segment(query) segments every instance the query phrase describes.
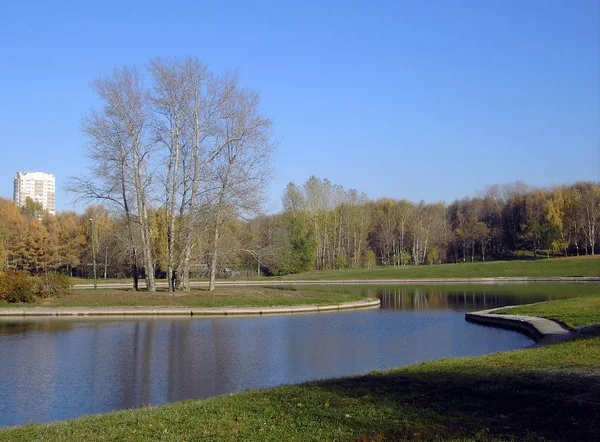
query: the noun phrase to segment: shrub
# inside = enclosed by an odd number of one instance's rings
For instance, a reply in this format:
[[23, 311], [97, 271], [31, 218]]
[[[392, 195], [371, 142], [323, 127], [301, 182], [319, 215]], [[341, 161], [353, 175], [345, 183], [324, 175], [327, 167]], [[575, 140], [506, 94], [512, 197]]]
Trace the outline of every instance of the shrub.
[[24, 272], [18, 271], [7, 271], [9, 272], [0, 273], [0, 300], [4, 300], [10, 303], [22, 302], [27, 303], [35, 302], [36, 287], [35, 280], [30, 276]]
[[43, 298], [61, 296], [69, 293], [72, 285], [69, 277], [66, 275], [58, 273], [47, 273], [36, 278], [37, 286], [37, 295]]

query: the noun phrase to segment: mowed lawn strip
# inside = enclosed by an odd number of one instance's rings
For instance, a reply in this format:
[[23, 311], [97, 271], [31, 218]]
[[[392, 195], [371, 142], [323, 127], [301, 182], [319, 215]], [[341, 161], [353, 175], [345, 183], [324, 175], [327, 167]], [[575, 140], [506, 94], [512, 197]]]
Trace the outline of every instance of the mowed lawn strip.
[[121, 289], [73, 290], [70, 294], [55, 298], [44, 299], [32, 304], [19, 304], [0, 303], [0, 308], [55, 307], [102, 307], [145, 306], [152, 307], [156, 306], [189, 307], [238, 307], [257, 306], [261, 307], [272, 306], [323, 305], [330, 305], [367, 299], [360, 295], [344, 293], [321, 292], [312, 290], [302, 290], [254, 287], [219, 287], [213, 292], [203, 289], [193, 289], [189, 292], [177, 292], [173, 295], [165, 290], [152, 293], [141, 291], [137, 292], [130, 289]]
[[596, 337], [537, 349], [521, 350], [473, 358], [447, 359], [367, 375], [321, 381], [260, 391], [251, 391], [204, 400], [192, 400], [158, 407], [123, 411], [52, 424], [0, 429], [0, 440], [28, 441], [33, 440], [63, 441], [82, 440], [153, 440], [176, 441], [211, 440], [280, 441], [365, 440], [374, 441], [427, 439], [536, 440], [599, 440], [600, 434], [600, 390], [600, 338]]
[[412, 266], [393, 266], [351, 269], [329, 270], [308, 272], [282, 277], [282, 279], [295, 280], [342, 280], [363, 279], [367, 280], [380, 279], [415, 279], [438, 278], [527, 277], [600, 277], [600, 256], [555, 258], [548, 259], [480, 262], [470, 263], [444, 264]]
[[600, 294], [588, 297], [566, 299], [508, 308], [497, 310], [492, 313], [496, 314], [538, 316], [558, 321], [572, 328], [600, 323]]

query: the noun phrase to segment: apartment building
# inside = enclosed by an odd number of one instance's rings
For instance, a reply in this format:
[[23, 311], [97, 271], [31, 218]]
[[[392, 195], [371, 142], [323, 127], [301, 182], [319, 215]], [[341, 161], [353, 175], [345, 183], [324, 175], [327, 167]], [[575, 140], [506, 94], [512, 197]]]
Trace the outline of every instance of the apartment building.
[[42, 172], [17, 172], [14, 178], [14, 202], [20, 207], [24, 206], [25, 202], [28, 197], [42, 204], [43, 209], [54, 215], [55, 213], [55, 175]]

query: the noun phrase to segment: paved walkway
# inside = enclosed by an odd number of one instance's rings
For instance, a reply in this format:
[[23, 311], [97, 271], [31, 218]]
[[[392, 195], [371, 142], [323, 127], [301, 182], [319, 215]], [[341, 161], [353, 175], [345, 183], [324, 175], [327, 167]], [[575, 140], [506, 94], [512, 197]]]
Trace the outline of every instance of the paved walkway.
[[493, 326], [515, 330], [523, 333], [533, 338], [537, 343], [530, 347], [539, 347], [567, 341], [575, 338], [581, 335], [577, 331], [568, 329], [556, 322], [549, 319], [537, 317], [518, 315], [495, 314], [495, 312], [498, 308], [465, 314], [465, 320], [480, 324]]
[[317, 306], [311, 305], [260, 307], [225, 307], [207, 308], [185, 307], [104, 307], [78, 307], [66, 308], [62, 307], [52, 308], [45, 307], [11, 308], [0, 309], [0, 317], [49, 316], [154, 316], [158, 315], [165, 316], [215, 316], [283, 314], [306, 313], [369, 308], [377, 308], [381, 305], [379, 300], [368, 299], [370, 300], [350, 302], [332, 305]]
[[[419, 283], [423, 284], [432, 283], [447, 283], [451, 284], [462, 283], [487, 283], [491, 284], [500, 283], [545, 282], [600, 282], [600, 277], [483, 277], [479, 278], [430, 278], [408, 279], [375, 279], [371, 280], [357, 279], [335, 280], [225, 280], [221, 279], [216, 281], [216, 285], [221, 286], [277, 286], [300, 285], [361, 285], [412, 284]], [[103, 283], [102, 279], [98, 279], [97, 288], [128, 288], [132, 287], [132, 282], [120, 283]], [[190, 284], [193, 287], [204, 287], [209, 285], [207, 280], [191, 281]], [[93, 287], [93, 283], [87, 283], [83, 284], [74, 284], [73, 289], [89, 289]], [[157, 287], [166, 287], [169, 285], [163, 280], [156, 280]], [[139, 286], [143, 288], [145, 284], [144, 280], [139, 280]]]

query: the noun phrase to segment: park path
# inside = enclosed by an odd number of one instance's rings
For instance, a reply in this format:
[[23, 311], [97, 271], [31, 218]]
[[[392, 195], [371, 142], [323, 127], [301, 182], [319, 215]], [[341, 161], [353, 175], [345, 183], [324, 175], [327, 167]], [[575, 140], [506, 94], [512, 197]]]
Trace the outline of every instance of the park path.
[[[491, 284], [502, 283], [537, 282], [600, 282], [600, 277], [485, 277], [481, 278], [432, 278], [410, 279], [372, 279], [368, 280], [360, 279], [328, 280], [218, 280], [215, 285], [222, 286], [278, 286], [301, 285], [375, 285], [445, 283], [451, 284], [460, 283], [487, 283]], [[132, 287], [132, 282], [120, 283], [104, 283], [99, 280], [97, 284], [97, 288], [128, 288]], [[208, 287], [208, 280], [190, 282], [191, 287]], [[93, 283], [87, 283], [83, 284], [74, 284], [73, 289], [88, 289], [93, 288]], [[160, 288], [167, 287], [167, 282], [157, 281], [156, 286]], [[144, 281], [140, 280], [139, 285], [142, 289], [145, 287]]]

